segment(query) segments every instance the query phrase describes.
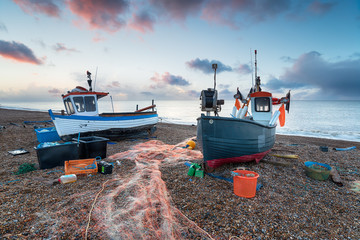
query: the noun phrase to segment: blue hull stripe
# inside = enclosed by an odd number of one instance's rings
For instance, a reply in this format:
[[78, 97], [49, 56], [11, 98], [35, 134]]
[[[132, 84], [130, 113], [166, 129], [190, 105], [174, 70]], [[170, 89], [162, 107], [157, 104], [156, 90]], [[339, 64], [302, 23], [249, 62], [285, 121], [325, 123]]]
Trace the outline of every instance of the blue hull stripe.
[[68, 116], [58, 115], [54, 115], [50, 109], [49, 112], [49, 113], [52, 119], [55, 120], [55, 118], [64, 119], [86, 120], [93, 121], [120, 121], [127, 120], [144, 119], [149, 118], [158, 117], [158, 114], [145, 115], [133, 116], [120, 116], [112, 117], [92, 116], [74, 116], [76, 115]]

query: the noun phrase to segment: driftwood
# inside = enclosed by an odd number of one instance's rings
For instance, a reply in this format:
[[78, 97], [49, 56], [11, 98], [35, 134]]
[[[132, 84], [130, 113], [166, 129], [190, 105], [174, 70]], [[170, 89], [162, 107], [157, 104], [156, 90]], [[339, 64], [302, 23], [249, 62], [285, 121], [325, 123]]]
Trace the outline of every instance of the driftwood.
[[278, 157], [281, 158], [293, 159], [297, 159], [300, 157], [297, 155], [284, 155], [274, 154], [270, 154], [270, 156]]

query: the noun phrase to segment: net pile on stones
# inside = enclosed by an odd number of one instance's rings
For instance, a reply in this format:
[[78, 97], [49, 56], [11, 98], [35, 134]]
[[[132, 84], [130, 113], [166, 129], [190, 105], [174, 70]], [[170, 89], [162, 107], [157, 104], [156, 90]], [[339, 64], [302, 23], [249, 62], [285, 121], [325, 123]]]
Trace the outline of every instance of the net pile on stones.
[[92, 214], [89, 232], [93, 231], [105, 233], [110, 239], [192, 239], [196, 238], [205, 239], [212, 239], [209, 235], [180, 212], [173, 204], [164, 182], [161, 178], [161, 173], [159, 169], [159, 164], [182, 164], [186, 161], [202, 158], [202, 154], [198, 151], [185, 149], [181, 147], [184, 144], [174, 145], [169, 145], [157, 140], [153, 140], [135, 145], [131, 150], [113, 155], [108, 158], [112, 161], [121, 161], [125, 159], [135, 160], [135, 168], [131, 169], [129, 177], [115, 179], [110, 183], [114, 188], [105, 192], [96, 203]]

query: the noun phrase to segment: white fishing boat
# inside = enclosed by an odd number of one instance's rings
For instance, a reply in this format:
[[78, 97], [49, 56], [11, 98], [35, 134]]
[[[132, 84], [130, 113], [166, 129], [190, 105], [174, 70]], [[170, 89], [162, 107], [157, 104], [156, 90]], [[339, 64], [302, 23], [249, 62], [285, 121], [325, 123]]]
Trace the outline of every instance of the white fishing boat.
[[132, 112], [108, 113], [99, 113], [98, 106], [98, 100], [109, 95], [109, 93], [105, 92], [97, 92], [92, 90], [91, 72], [87, 72], [89, 89], [79, 86], [65, 94], [61, 95], [66, 109], [64, 110], [61, 115], [54, 114], [50, 108], [49, 113], [58, 134], [63, 140], [68, 140], [79, 135], [84, 136], [89, 136], [93, 135], [105, 137], [112, 139], [120, 139], [132, 137], [142, 134], [150, 134], [156, 130], [156, 125], [158, 121], [158, 115], [156, 109], [156, 105], [152, 101], [152, 105]]

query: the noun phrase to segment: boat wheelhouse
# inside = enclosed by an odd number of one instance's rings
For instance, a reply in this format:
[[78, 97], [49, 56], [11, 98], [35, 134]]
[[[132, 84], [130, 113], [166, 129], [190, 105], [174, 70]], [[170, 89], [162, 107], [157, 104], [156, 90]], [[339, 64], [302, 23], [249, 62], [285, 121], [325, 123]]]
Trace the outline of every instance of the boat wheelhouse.
[[99, 115], [98, 108], [98, 99], [100, 99], [107, 96], [110, 93], [102, 92], [90, 92], [85, 89], [85, 88], [78, 86], [70, 92], [62, 96], [63, 97], [63, 101], [66, 111], [68, 115], [89, 116], [97, 116]]

